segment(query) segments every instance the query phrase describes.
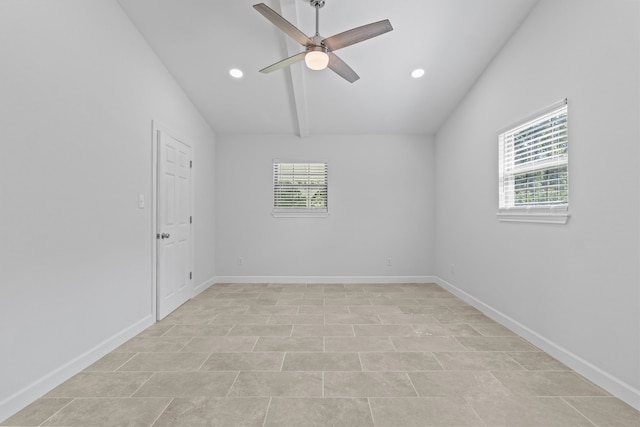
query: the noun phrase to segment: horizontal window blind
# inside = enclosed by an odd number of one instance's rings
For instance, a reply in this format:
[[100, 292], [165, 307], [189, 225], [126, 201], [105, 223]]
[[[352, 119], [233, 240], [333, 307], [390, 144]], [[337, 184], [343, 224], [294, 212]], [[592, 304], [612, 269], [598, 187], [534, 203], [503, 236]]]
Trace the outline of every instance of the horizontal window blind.
[[499, 135], [499, 207], [503, 208], [568, 205], [568, 130], [567, 101], [563, 100], [540, 113], [534, 118], [513, 126]]
[[274, 193], [274, 212], [323, 213], [328, 212], [328, 163], [309, 163], [273, 162]]

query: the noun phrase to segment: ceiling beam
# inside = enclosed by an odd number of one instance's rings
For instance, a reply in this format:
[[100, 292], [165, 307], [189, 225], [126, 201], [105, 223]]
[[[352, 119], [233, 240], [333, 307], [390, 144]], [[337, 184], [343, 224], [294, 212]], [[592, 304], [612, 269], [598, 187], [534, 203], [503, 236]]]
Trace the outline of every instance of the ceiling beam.
[[[292, 98], [296, 114], [295, 119], [297, 123], [298, 135], [302, 138], [309, 136], [309, 117], [307, 107], [304, 73], [303, 66], [304, 62], [300, 62], [287, 67], [291, 80], [291, 86]], [[301, 0], [280, 0], [280, 9], [283, 17], [295, 26], [299, 28], [298, 10], [297, 4]], [[285, 48], [286, 53], [284, 57], [290, 57], [300, 52], [303, 47], [294, 41], [289, 37], [284, 37], [286, 45]]]

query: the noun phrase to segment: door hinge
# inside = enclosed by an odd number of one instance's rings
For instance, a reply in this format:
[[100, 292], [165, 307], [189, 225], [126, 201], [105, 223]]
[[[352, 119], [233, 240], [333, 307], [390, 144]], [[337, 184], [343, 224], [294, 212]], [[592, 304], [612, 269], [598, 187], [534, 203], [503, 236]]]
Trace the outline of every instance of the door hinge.
[[189, 277], [191, 281], [192, 278], [192, 272], [190, 272], [190, 276]]
[[192, 216], [190, 216], [190, 224], [192, 224], [193, 220]]
[[193, 166], [193, 162], [194, 161], [190, 160], [190, 168], [194, 167]]

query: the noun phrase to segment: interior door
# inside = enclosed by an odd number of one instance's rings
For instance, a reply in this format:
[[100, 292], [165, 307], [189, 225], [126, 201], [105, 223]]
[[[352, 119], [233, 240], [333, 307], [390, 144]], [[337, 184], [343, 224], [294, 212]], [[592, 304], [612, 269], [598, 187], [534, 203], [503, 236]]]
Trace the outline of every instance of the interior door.
[[157, 239], [157, 320], [163, 318], [192, 297], [193, 292], [191, 268], [191, 148], [164, 131], [158, 129], [158, 160]]

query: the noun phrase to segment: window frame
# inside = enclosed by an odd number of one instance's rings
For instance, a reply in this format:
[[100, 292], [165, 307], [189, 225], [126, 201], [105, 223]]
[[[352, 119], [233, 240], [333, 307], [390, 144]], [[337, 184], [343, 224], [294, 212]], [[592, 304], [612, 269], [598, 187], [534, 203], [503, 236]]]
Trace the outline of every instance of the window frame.
[[[272, 188], [273, 192], [272, 203], [272, 215], [275, 217], [298, 217], [319, 218], [328, 217], [329, 213], [329, 169], [328, 162], [319, 160], [313, 161], [294, 161], [278, 159], [272, 160]], [[324, 203], [325, 207], [315, 208], [309, 206], [310, 202], [307, 195], [307, 206], [303, 208], [297, 207], [278, 207], [278, 188], [283, 188], [278, 183], [278, 176], [284, 175], [280, 171], [282, 165], [297, 165], [302, 168], [308, 168], [313, 165], [324, 167], [324, 173], [316, 176], [324, 176], [324, 184], [319, 185], [315, 184], [287, 184], [283, 186], [294, 188], [298, 187], [309, 192], [312, 189], [324, 189], [325, 194]]]
[[[499, 221], [516, 222], [526, 222], [560, 224], [566, 224], [570, 216], [569, 209], [569, 123], [568, 100], [565, 98], [498, 131], [498, 212], [496, 216]], [[516, 205], [515, 201], [511, 204], [506, 203], [505, 189], [508, 185], [507, 181], [517, 175], [518, 172], [505, 172], [505, 166], [508, 161], [505, 157], [505, 147], [507, 135], [535, 126], [545, 120], [553, 113], [563, 111], [566, 116], [566, 137], [567, 143], [566, 154], [558, 157], [555, 164], [548, 163], [545, 168], [533, 168], [532, 172], [542, 170], [548, 170], [566, 167], [566, 175], [567, 179], [566, 186], [567, 195], [565, 203], [528, 204]], [[510, 198], [516, 199], [513, 193]], [[535, 162], [531, 162], [528, 167]], [[527, 172], [519, 172], [522, 174]]]

